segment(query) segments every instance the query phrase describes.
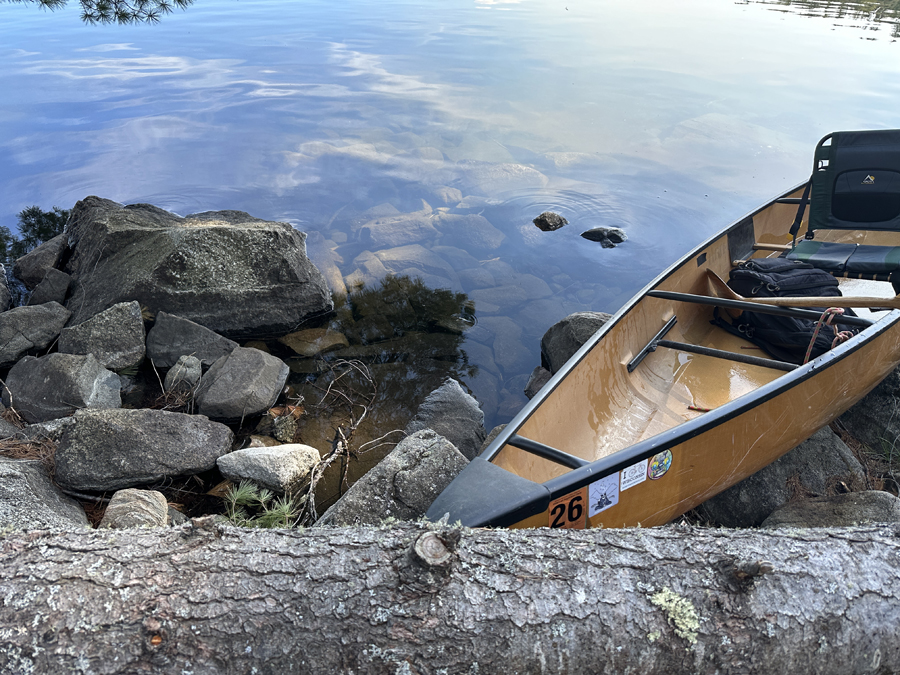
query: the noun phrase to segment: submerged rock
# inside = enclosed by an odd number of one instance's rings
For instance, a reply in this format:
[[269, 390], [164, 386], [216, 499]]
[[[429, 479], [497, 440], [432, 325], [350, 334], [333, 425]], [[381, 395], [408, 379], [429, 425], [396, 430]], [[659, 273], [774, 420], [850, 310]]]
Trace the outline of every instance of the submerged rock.
[[559, 229], [569, 223], [566, 218], [554, 212], [547, 211], [542, 213], [532, 221], [541, 231], [554, 231]]
[[76, 203], [66, 227], [71, 254], [65, 269], [75, 280], [67, 306], [74, 312], [74, 322], [79, 323], [119, 302], [137, 300], [153, 314], [163, 311], [184, 317], [230, 338], [282, 334], [296, 328], [305, 318], [333, 309], [326, 281], [306, 256], [305, 235], [286, 223], [267, 222], [238, 211], [207, 212], [181, 217], [148, 204], [124, 205], [105, 199], [89, 197]]
[[605, 228], [601, 227], [588, 230], [582, 233], [581, 236], [589, 240], [601, 243], [603, 248], [612, 248], [621, 243], [627, 240], [627, 235], [621, 228]]

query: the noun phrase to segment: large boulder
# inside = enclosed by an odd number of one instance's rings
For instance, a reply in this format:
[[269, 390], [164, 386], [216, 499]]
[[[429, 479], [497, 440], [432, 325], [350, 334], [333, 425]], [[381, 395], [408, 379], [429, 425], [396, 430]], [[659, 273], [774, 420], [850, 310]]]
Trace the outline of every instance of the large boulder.
[[7, 528], [32, 530], [51, 528], [85, 528], [90, 526], [83, 509], [77, 502], [60, 491], [53, 483], [47, 471], [37, 460], [19, 460], [0, 457], [0, 532]]
[[892, 494], [884, 491], [863, 491], [796, 501], [785, 505], [775, 511], [762, 523], [761, 527], [766, 528], [852, 527], [877, 523], [900, 523], [900, 499]]
[[284, 334], [297, 328], [307, 317], [333, 309], [326, 281], [306, 256], [305, 235], [287, 224], [260, 220], [238, 211], [216, 211], [181, 217], [148, 204], [123, 205], [96, 197], [89, 197], [75, 204], [66, 228], [71, 255], [64, 269], [73, 276], [74, 284], [68, 306], [74, 313], [73, 322], [80, 323], [119, 302], [137, 300], [153, 314], [162, 311], [177, 314], [228, 337], [240, 337]]
[[152, 327], [147, 336], [146, 345], [147, 355], [156, 367], [169, 368], [175, 365], [182, 356], [194, 356], [200, 360], [203, 367], [207, 368], [220, 358], [228, 354], [239, 346], [236, 342], [192, 321], [163, 312], [159, 312]]
[[430, 430], [422, 430], [403, 440], [378, 464], [359, 480], [317, 521], [316, 525], [373, 525], [391, 517], [401, 520], [414, 520], [424, 515], [434, 500], [466, 465], [469, 461], [446, 439]]
[[15, 261], [13, 268], [13, 275], [25, 284], [27, 290], [33, 290], [45, 277], [49, 270], [57, 267], [65, 251], [67, 243], [67, 235], [64, 233], [50, 239]]
[[541, 341], [541, 351], [542, 365], [554, 375], [580, 347], [584, 344], [611, 318], [610, 314], [602, 312], [577, 312], [566, 317], [552, 326], [546, 332]]
[[72, 423], [62, 429], [55, 458], [55, 478], [61, 487], [78, 491], [109, 491], [151, 483], [172, 476], [194, 474], [214, 468], [217, 458], [231, 450], [233, 435], [228, 427], [201, 416], [147, 409], [118, 409], [114, 410], [81, 410], [72, 417]]
[[91, 354], [99, 361], [102, 366], [111, 370], [120, 370], [136, 366], [143, 360], [145, 353], [145, 333], [140, 306], [136, 300], [117, 304], [82, 323], [62, 330], [59, 341], [58, 348], [61, 353], [84, 355]]
[[825, 427], [778, 460], [697, 507], [698, 514], [710, 524], [727, 527], [758, 527], [773, 512], [799, 494], [824, 496], [834, 492], [841, 482], [852, 488], [865, 485], [865, 470], [849, 449], [830, 428]]
[[72, 314], [57, 302], [50, 302], [42, 305], [18, 307], [0, 313], [0, 369], [14, 365], [25, 353], [46, 349], [57, 338]]
[[431, 429], [453, 444], [463, 456], [471, 460], [477, 455], [486, 436], [484, 425], [484, 414], [475, 399], [462, 389], [458, 381], [448, 378], [441, 386], [426, 397], [419, 407], [415, 416], [406, 426], [405, 433], [411, 434], [424, 429]]
[[68, 416], [80, 409], [100, 409], [117, 408], [121, 405], [120, 380], [116, 374], [104, 368], [93, 355], [80, 355], [53, 353], [39, 358], [28, 356], [23, 358], [9, 371], [3, 391], [3, 404], [14, 408], [28, 423], [32, 424]]
[[281, 360], [257, 349], [240, 347], [215, 362], [201, 381], [195, 395], [199, 413], [214, 419], [230, 422], [237, 422], [262, 412], [272, 407], [283, 390], [289, 371], [288, 366]]

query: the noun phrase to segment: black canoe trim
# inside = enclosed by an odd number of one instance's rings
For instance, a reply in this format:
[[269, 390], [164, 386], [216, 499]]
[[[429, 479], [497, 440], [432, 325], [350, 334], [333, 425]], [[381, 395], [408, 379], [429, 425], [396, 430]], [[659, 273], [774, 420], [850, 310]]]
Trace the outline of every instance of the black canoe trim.
[[[533, 501], [505, 517], [492, 508], [493, 515], [487, 521], [472, 513], [462, 524], [473, 527], [480, 526], [506, 527], [547, 509], [550, 501], [686, 441], [753, 408], [816, 375], [822, 370], [845, 358], [893, 327], [900, 319], [900, 310], [893, 310], [867, 330], [810, 362], [752, 392], [699, 417], [582, 467], [568, 472], [541, 485], [507, 472], [499, 467], [489, 466], [538, 488], [548, 489], [549, 495], [545, 497], [532, 490]], [[782, 196], [763, 205], [712, 236], [674, 263], [635, 295], [596, 333], [587, 341], [516, 416], [474, 462], [482, 459], [489, 464], [549, 395], [619, 321], [652, 290], [718, 239], [745, 224], [747, 220], [804, 187], [804, 182], [785, 192]], [[460, 474], [428, 511], [427, 517], [435, 521], [445, 515], [438, 510], [450, 511], [448, 506], [467, 503], [473, 497], [467, 491]], [[472, 467], [472, 473], [479, 472], [480, 461]], [[462, 520], [451, 513], [453, 521]]]
[[549, 446], [516, 434], [509, 438], [508, 444], [553, 462], [567, 467], [573, 469], [580, 468], [589, 464], [591, 462]]

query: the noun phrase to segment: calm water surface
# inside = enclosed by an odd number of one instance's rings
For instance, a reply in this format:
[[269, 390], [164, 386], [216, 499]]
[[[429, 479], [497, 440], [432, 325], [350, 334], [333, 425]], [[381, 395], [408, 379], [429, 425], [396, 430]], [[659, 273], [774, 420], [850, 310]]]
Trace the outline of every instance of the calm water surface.
[[[86, 26], [76, 6], [51, 13], [23, 5], [0, 5], [0, 223], [13, 227], [17, 211], [34, 204], [67, 208], [90, 193], [126, 203], [149, 202], [182, 214], [217, 209], [242, 209], [259, 218], [287, 221], [310, 234], [310, 252], [338, 294], [365, 284], [371, 291], [388, 272], [420, 278], [427, 288], [454, 291], [424, 304], [448, 307], [448, 318], [420, 317], [424, 305], [412, 303], [400, 330], [373, 319], [397, 308], [396, 293], [421, 296], [421, 289], [388, 288], [380, 309], [365, 312], [362, 301], [345, 305], [345, 318], [359, 321], [350, 343], [359, 351], [413, 330], [455, 335], [452, 344], [429, 344], [423, 357], [398, 346], [384, 362], [406, 363], [388, 390], [395, 401], [416, 390], [418, 362], [451, 364], [484, 405], [488, 425], [508, 420], [525, 402], [522, 387], [539, 357], [539, 338], [552, 323], [574, 310], [614, 311], [662, 269], [695, 244], [771, 196], [805, 179], [815, 141], [834, 129], [900, 127], [900, 48], [895, 14], [890, 5], [811, 2], [728, 2], [721, 0], [468, 0], [359, 2], [196, 0], [196, 4], [151, 26]], [[622, 227], [630, 239], [613, 250], [578, 237], [582, 231], [598, 226]], [[564, 214], [571, 224], [558, 232], [540, 233], [530, 220], [547, 208]], [[447, 371], [424, 365], [422, 372], [438, 378]]]

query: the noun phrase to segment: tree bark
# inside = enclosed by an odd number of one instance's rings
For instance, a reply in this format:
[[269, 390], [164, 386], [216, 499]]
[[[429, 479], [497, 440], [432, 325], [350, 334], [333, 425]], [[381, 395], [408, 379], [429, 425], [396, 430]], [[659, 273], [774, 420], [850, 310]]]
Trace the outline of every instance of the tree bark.
[[0, 541], [0, 673], [82, 673], [508, 673], [884, 673], [900, 671], [900, 529], [888, 526], [790, 531], [729, 530], [676, 527], [622, 530], [471, 530], [417, 523], [369, 528], [327, 528], [304, 530], [240, 530], [201, 519], [176, 529], [11, 533]]

